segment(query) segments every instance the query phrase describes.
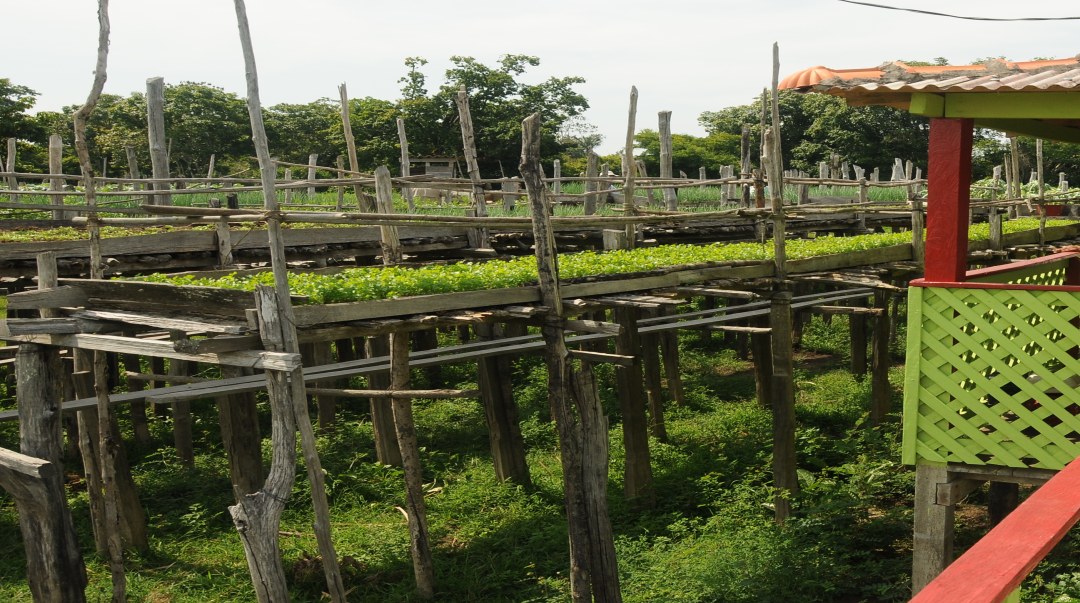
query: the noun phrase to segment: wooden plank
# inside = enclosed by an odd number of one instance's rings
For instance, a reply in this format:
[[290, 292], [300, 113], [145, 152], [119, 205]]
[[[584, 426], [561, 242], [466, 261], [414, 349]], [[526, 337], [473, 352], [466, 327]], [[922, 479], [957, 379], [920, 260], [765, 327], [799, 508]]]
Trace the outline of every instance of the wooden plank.
[[192, 333], [206, 333], [241, 334], [247, 333], [250, 329], [244, 324], [237, 323], [231, 324], [216, 322], [207, 318], [187, 319], [115, 311], [95, 310], [79, 310], [71, 315], [72, 317], [121, 322], [135, 325], [155, 327], [170, 330], [182, 330]]
[[972, 492], [979, 488], [987, 480], [958, 477], [953, 477], [947, 482], [937, 484], [936, 495], [936, 505], [954, 505], [961, 501]]
[[78, 287], [72, 286], [62, 286], [50, 289], [26, 291], [7, 295], [7, 309], [38, 309], [82, 306], [86, 303], [88, 296], [85, 291]]
[[604, 353], [600, 352], [568, 349], [571, 359], [581, 360], [596, 363], [608, 363], [626, 367], [632, 366], [636, 357], [627, 355]]
[[188, 361], [237, 366], [261, 369], [290, 371], [301, 366], [299, 354], [259, 351], [240, 351], [200, 354], [189, 354], [178, 352], [174, 349], [172, 342], [157, 341], [105, 335], [72, 334], [70, 335], [36, 335], [23, 337], [24, 342], [60, 346], [65, 346], [112, 352], [129, 353]]
[[179, 339], [173, 342], [174, 349], [178, 352], [197, 355], [202, 354], [218, 353], [245, 350], [262, 350], [262, 341], [259, 335], [241, 335], [239, 336], [226, 336], [195, 340], [191, 339]]
[[366, 398], [374, 397], [410, 399], [414, 398], [429, 399], [476, 398], [480, 396], [480, 390], [451, 390], [443, 389], [421, 390], [363, 390], [310, 387], [305, 390], [312, 395], [321, 395], [341, 397]]
[[[253, 292], [215, 287], [209, 287], [150, 282], [111, 280], [59, 279], [59, 285], [77, 287], [90, 298], [101, 300], [124, 300], [150, 304], [180, 306], [190, 311], [198, 309], [210, 313], [236, 315], [244, 315], [243, 310], [254, 305]], [[294, 296], [294, 302], [307, 298]]]

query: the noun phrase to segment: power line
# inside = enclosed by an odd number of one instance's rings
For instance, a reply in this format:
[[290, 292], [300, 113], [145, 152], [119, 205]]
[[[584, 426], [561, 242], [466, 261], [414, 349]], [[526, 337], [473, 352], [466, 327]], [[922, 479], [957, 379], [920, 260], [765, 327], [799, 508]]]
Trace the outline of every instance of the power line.
[[889, 6], [853, 0], [839, 0], [837, 1], [853, 4], [885, 9], [908, 12], [966, 20], [987, 21], [996, 21], [1000, 22], [1009, 21], [1051, 21], [1074, 20], [1080, 20], [1080, 16], [1064, 17], [1038, 17], [1016, 18], [997, 18], [981, 17], [961, 16], [923, 10], [907, 8]]

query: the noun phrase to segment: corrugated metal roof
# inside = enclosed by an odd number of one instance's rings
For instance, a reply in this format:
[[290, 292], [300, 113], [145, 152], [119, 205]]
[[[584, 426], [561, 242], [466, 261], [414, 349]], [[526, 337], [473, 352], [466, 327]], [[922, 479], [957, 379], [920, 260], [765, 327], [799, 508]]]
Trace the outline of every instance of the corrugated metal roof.
[[1067, 91], [1080, 89], [1080, 61], [1076, 57], [1058, 60], [1022, 62], [1016, 63], [994, 59], [983, 65], [957, 66], [912, 66], [899, 62], [887, 63], [875, 68], [838, 70], [817, 66], [788, 76], [780, 84], [780, 89], [798, 89], [805, 92], [811, 91], [853, 98], [865, 95], [871, 97], [893, 93], [931, 92]]

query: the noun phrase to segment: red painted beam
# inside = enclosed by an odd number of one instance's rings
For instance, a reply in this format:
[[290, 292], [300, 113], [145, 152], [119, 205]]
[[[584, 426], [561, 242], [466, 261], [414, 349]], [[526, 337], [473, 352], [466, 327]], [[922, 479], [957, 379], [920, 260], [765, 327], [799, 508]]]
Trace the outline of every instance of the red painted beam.
[[925, 255], [925, 277], [927, 281], [942, 282], [959, 282], [964, 280], [967, 266], [969, 206], [970, 202], [971, 158], [974, 119], [932, 118], [930, 126], [927, 217]]
[[1020, 585], [1023, 580], [1063, 537], [1080, 518], [1080, 461], [1074, 460], [1044, 485], [1036, 491], [1014, 511], [912, 599], [910, 603], [1000, 603]]

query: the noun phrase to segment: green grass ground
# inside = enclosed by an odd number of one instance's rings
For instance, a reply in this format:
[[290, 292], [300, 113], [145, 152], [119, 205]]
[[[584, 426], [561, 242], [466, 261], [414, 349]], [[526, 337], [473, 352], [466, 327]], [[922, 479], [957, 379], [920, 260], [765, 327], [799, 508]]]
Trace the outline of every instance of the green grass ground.
[[[796, 515], [783, 530], [771, 522], [770, 461], [771, 415], [755, 403], [752, 364], [739, 360], [718, 334], [706, 344], [693, 333], [680, 335], [687, 405], [667, 408], [668, 442], [650, 441], [658, 504], [653, 511], [633, 512], [622, 499], [622, 435], [611, 366], [599, 367], [601, 396], [611, 423], [610, 503], [624, 597], [627, 602], [899, 601], [908, 599], [913, 473], [899, 464], [899, 431], [895, 422], [879, 427], [868, 426], [869, 383], [857, 381], [846, 371], [847, 321], [837, 316], [828, 326], [817, 316], [807, 328], [796, 365], [799, 464], [802, 492], [795, 498]], [[482, 408], [477, 400], [415, 401], [438, 591], [436, 601], [569, 602], [567, 540], [557, 442], [546, 399], [544, 370], [537, 357], [516, 360], [514, 382], [534, 486], [530, 489], [496, 482], [493, 474]], [[225, 508], [232, 503], [226, 466], [212, 404], [193, 403], [197, 456], [194, 470], [174, 462], [168, 418], [152, 420], [153, 444], [136, 446], [122, 411], [125, 434], [150, 529], [151, 551], [127, 557], [130, 602], [254, 602], [243, 552]], [[395, 602], [415, 600], [405, 520], [395, 507], [404, 504], [401, 471], [375, 463], [371, 428], [364, 402], [341, 403], [339, 434], [319, 441], [331, 503], [334, 536], [352, 601]], [[303, 467], [297, 466], [297, 484], [282, 521], [282, 552], [294, 602], [320, 602], [322, 573], [311, 528], [312, 512]], [[0, 494], [0, 601], [29, 601], [16, 511], [9, 497]], [[109, 601], [109, 575], [103, 559], [94, 555], [81, 467], [68, 464], [70, 502], [91, 578], [89, 601]], [[1057, 601], [1063, 592], [1080, 592], [1080, 574], [1069, 574], [1078, 544], [1070, 537], [1038, 572], [1024, 600]], [[961, 551], [985, 531], [985, 517], [976, 505], [961, 505], [957, 548]], [[476, 381], [474, 367], [444, 366], [441, 380], [451, 387], [468, 387]], [[0, 424], [0, 447], [17, 448], [16, 425]], [[890, 375], [894, 387], [893, 410], [899, 412], [902, 368], [896, 365]], [[270, 432], [265, 400], [260, 404], [263, 434]], [[414, 371], [414, 386], [427, 386], [426, 373]], [[0, 407], [10, 407], [14, 400], [0, 396]], [[1064, 586], [1049, 590], [1059, 573]]]

